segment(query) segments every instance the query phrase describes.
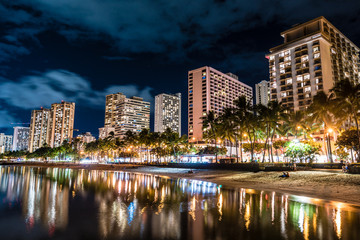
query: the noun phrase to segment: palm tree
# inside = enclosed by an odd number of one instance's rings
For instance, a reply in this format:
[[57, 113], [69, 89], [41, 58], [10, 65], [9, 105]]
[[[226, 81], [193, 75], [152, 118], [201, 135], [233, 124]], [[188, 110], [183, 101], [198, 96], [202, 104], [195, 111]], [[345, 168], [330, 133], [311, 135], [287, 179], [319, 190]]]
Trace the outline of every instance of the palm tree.
[[[350, 118], [350, 121], [354, 123], [356, 127], [357, 136], [360, 140], [359, 123], [358, 116], [360, 108], [360, 84], [352, 82], [348, 79], [342, 79], [344, 80], [337, 81], [334, 86], [331, 90], [331, 95], [334, 99], [334, 102], [338, 110], [343, 110], [339, 113], [335, 113], [339, 121], [343, 121], [347, 118]], [[357, 155], [360, 156], [360, 145], [358, 148]]]
[[249, 101], [248, 102], [245, 96], [240, 96], [239, 98], [234, 101], [235, 108], [234, 110], [234, 114], [236, 126], [235, 128], [236, 134], [236, 139], [237, 137], [240, 143], [240, 159], [242, 163], [243, 161], [242, 148], [242, 145], [244, 137], [244, 133], [246, 132], [245, 128], [247, 127], [246, 122], [246, 117], [249, 113], [251, 111], [252, 107]]
[[234, 114], [234, 109], [232, 108], [225, 108], [222, 114], [219, 118], [219, 130], [220, 134], [223, 139], [223, 143], [224, 142], [228, 141], [230, 145], [230, 157], [232, 156], [232, 152], [233, 142], [236, 141], [236, 126], [237, 128], [236, 120], [237, 120]]
[[304, 122], [305, 124], [305, 112], [303, 111], [296, 111], [289, 114], [285, 124], [286, 124], [288, 128], [288, 132], [289, 132], [296, 138], [301, 135], [305, 127]]
[[331, 147], [330, 142], [330, 138], [328, 134], [326, 134], [327, 129], [332, 126], [334, 126], [333, 102], [325, 92], [321, 91], [314, 96], [312, 104], [309, 106], [308, 110], [310, 114], [309, 115], [310, 119], [323, 125], [324, 133], [324, 143], [326, 138], [327, 140], [327, 146], [328, 146], [326, 151], [328, 159], [331, 163], [333, 162], [332, 155], [330, 148]]
[[[218, 138], [220, 134], [219, 121], [218, 122], [219, 119], [215, 117], [215, 115], [214, 111], [210, 111], [201, 119], [203, 120], [202, 123], [204, 131], [203, 138], [209, 140], [215, 144], [215, 150], [217, 147], [217, 138]], [[218, 160], [217, 151], [215, 151], [216, 162], [218, 162]]]

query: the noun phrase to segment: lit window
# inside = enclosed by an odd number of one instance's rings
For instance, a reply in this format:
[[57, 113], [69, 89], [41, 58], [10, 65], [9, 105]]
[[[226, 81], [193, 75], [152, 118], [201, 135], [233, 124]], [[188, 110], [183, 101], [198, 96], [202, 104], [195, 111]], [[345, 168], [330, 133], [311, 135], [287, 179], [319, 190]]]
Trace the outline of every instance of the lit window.
[[304, 61], [308, 61], [308, 56], [307, 55], [302, 57], [301, 58], [302, 63]]
[[302, 81], [303, 80], [303, 76], [299, 75], [301, 76], [297, 76], [297, 81]]
[[309, 80], [310, 78], [310, 74], [306, 74], [305, 76], [304, 74], [304, 80]]
[[320, 57], [320, 53], [315, 53], [314, 56], [314, 58], [319, 58]]

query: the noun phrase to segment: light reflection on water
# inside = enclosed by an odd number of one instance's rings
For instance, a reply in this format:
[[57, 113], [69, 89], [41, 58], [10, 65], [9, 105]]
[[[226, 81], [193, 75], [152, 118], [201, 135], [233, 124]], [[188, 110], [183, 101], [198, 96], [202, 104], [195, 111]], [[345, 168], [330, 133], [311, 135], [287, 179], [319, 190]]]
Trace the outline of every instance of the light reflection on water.
[[234, 239], [242, 238], [265, 239], [360, 239], [360, 209], [344, 203], [323, 201], [318, 199], [247, 189], [224, 189], [210, 182], [182, 179], [173, 179], [151, 175], [121, 172], [96, 171], [49, 168], [50, 169], [24, 167], [0, 166], [0, 230], [6, 238], [26, 239], [53, 238], [69, 239], [92, 238], [110, 239], [115, 238], [138, 239]]

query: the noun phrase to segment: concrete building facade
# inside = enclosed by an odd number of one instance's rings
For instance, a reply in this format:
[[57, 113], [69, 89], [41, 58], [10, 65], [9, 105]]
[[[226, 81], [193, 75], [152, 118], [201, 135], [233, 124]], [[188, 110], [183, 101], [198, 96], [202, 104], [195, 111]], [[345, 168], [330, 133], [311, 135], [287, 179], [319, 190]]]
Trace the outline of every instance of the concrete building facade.
[[99, 139], [103, 139], [110, 136], [112, 132], [114, 135], [115, 133], [115, 127], [104, 126], [103, 128], [99, 128]]
[[9, 135], [5, 135], [4, 133], [0, 133], [0, 153], [4, 153], [10, 151], [12, 151], [13, 136]]
[[202, 67], [188, 72], [188, 131], [189, 141], [198, 143], [203, 141], [203, 137], [202, 118], [210, 111], [214, 111], [215, 115], [218, 116], [224, 108], [234, 107], [233, 101], [240, 96], [244, 95], [248, 101], [252, 101], [252, 97], [253, 95], [251, 87], [239, 81], [237, 76], [231, 73], [226, 74], [207, 66]]
[[115, 128], [117, 119], [118, 113], [116, 108], [119, 102], [126, 98], [127, 97], [123, 94], [119, 92], [119, 93], [110, 94], [106, 96], [105, 111], [105, 121], [104, 126], [107, 127], [111, 127]]
[[129, 98], [121, 98], [116, 106], [117, 115], [116, 119], [115, 132], [115, 137], [123, 138], [126, 132], [130, 130], [135, 133], [139, 133], [143, 129], [150, 129], [150, 102], [143, 101], [143, 99], [139, 97], [134, 96]]
[[42, 108], [39, 110], [33, 110], [32, 113], [30, 125], [29, 140], [29, 151], [32, 152], [44, 146], [45, 144], [51, 147], [57, 147], [61, 145], [66, 140], [71, 141], [73, 137], [75, 107], [75, 103], [62, 101], [61, 103], [55, 103], [51, 105], [51, 109], [46, 109]]
[[76, 137], [81, 140], [82, 143], [89, 143], [97, 140], [96, 139], [96, 138], [89, 132], [87, 132], [83, 134], [80, 134]]
[[181, 136], [181, 93], [173, 94], [167, 94], [163, 93], [155, 96], [155, 101], [154, 132], [164, 132], [167, 128], [171, 128], [174, 131], [179, 133], [179, 136]]
[[264, 80], [257, 84], [255, 84], [255, 100], [256, 104], [261, 104], [265, 106], [267, 106], [268, 103], [270, 98], [270, 82], [265, 80]]
[[347, 78], [354, 82], [359, 82], [359, 48], [337, 29], [327, 20], [323, 17], [320, 17], [294, 27], [281, 33], [285, 43], [281, 45], [270, 49], [270, 53], [266, 56], [269, 60], [270, 83], [271, 93], [271, 101], [276, 99], [292, 111], [305, 110], [311, 103], [312, 97], [320, 91], [328, 92], [333, 86], [335, 82]]
[[142, 129], [150, 127], [150, 103], [145, 101], [141, 98], [135, 96], [128, 98], [122, 93], [114, 93], [106, 96], [105, 119], [104, 128], [99, 128], [99, 138], [104, 138], [108, 137], [111, 132], [114, 132], [115, 137], [122, 138], [124, 137], [126, 132], [129, 130], [133, 132], [140, 132]]
[[51, 114], [49, 124], [49, 147], [57, 147], [61, 145], [66, 140], [71, 141], [73, 137], [74, 123], [75, 107], [75, 103], [62, 101], [61, 103], [55, 103], [51, 105]]
[[33, 152], [38, 149], [42, 147], [46, 144], [48, 145], [49, 133], [49, 121], [51, 110], [42, 108], [39, 110], [33, 110], [31, 116], [30, 126], [29, 137], [29, 152]]
[[28, 151], [29, 147], [29, 136], [30, 128], [28, 127], [24, 127], [16, 126], [15, 128], [14, 126], [13, 143], [12, 150], [15, 151]]

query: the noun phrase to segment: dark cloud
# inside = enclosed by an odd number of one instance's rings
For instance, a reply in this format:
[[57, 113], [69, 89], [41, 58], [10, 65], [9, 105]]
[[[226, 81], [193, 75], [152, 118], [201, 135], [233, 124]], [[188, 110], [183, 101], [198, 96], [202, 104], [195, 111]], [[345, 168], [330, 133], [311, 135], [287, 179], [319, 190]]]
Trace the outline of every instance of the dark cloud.
[[10, 123], [17, 122], [17, 119], [10, 113], [6, 110], [5, 109], [1, 109], [1, 106], [0, 108], [0, 128], [9, 128], [10, 124]]
[[288, 25], [321, 15], [333, 17], [341, 16], [343, 21], [349, 21], [352, 28], [360, 22], [356, 17], [360, 10], [360, 5], [358, 1], [335, 0], [329, 1], [310, 0], [296, 1], [274, 1], [266, 0], [240, 1], [231, 0], [227, 1], [212, 1], [206, 0], [190, 1], [172, 1], [134, 0], [128, 1], [106, 0], [59, 0], [55, 1], [41, 0], [28, 1], [24, 0], [15, 0], [0, 6], [0, 13], [4, 22], [13, 23], [13, 29], [8, 31], [7, 39], [15, 40], [21, 37], [36, 35], [40, 31], [52, 29], [57, 31], [72, 41], [83, 38], [98, 39], [107, 36], [121, 53], [134, 53], [151, 52], [155, 53], [166, 52], [177, 57], [185, 57], [188, 52], [200, 49], [206, 49], [213, 46], [217, 41], [233, 31], [239, 32], [269, 23], [275, 19], [279, 22]]
[[112, 61], [115, 60], [113, 61], [121, 60], [125, 60], [129, 61], [134, 59], [133, 58], [124, 56], [103, 56], [104, 59]]
[[94, 90], [91, 86], [90, 82], [84, 78], [72, 72], [64, 70], [50, 70], [44, 73], [37, 73], [33, 75], [23, 77], [18, 81], [11, 81], [0, 77], [0, 100], [4, 101], [10, 106], [23, 109], [30, 109], [39, 108], [40, 106], [49, 107], [52, 103], [62, 101], [60, 100], [71, 101], [86, 105], [92, 108], [103, 108], [105, 104], [105, 96], [112, 93], [121, 92], [128, 96], [138, 96], [143, 98], [148, 101], [152, 101], [152, 96], [151, 92], [152, 88], [148, 87], [140, 87], [133, 85], [113, 85], [106, 87], [103, 91]]
[[[208, 65], [225, 72], [232, 72], [240, 76], [240, 80], [250, 85], [268, 77], [268, 65], [264, 56], [270, 48], [282, 43], [280, 32], [297, 23], [301, 23], [322, 15], [328, 19], [356, 44], [360, 45], [360, 36], [357, 30], [360, 25], [360, 0], [302, 0], [296, 1], [274, 0], [177, 0], [130, 0], [126, 1], [112, 0], [9, 0], [0, 2], [0, 63], [0, 117], [2, 126], [25, 111], [63, 100], [77, 101], [77, 114], [86, 120], [79, 120], [79, 124], [85, 128], [94, 128], [103, 125], [104, 95], [120, 91], [130, 96], [134, 95], [141, 96], [148, 100], [153, 100], [153, 95], [163, 92], [181, 92], [186, 103], [187, 89], [186, 71]], [[186, 121], [186, 104], [183, 104], [184, 109], [184, 121]], [[90, 116], [93, 121], [86, 121]], [[15, 109], [26, 109], [19, 112]]]

